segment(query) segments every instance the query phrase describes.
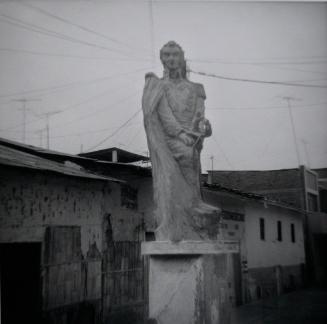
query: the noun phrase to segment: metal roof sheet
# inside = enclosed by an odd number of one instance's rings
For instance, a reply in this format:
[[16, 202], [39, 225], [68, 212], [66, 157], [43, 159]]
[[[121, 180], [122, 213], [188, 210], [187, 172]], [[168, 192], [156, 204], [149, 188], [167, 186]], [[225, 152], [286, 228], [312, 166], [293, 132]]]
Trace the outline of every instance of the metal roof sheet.
[[0, 144], [0, 164], [10, 166], [33, 169], [37, 170], [48, 171], [63, 174], [69, 176], [99, 180], [106, 181], [121, 182], [125, 182], [115, 178], [94, 174], [86, 171], [81, 167], [76, 164], [65, 164], [53, 161], [18, 150], [4, 146]]
[[118, 156], [118, 162], [129, 163], [140, 161], [149, 161], [149, 157], [121, 149], [116, 147], [112, 147], [112, 148], [105, 149], [89, 152], [84, 153], [80, 153], [79, 156], [98, 159], [104, 161], [112, 161], [112, 155], [113, 151], [116, 151]]

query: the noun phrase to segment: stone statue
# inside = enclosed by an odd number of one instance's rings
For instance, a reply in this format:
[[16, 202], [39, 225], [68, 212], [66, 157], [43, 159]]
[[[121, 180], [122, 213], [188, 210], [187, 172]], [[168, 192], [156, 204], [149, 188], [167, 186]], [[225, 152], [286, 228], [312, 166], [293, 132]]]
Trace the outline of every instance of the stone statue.
[[189, 81], [186, 76], [186, 64], [183, 49], [176, 43], [171, 41], [164, 45], [160, 52], [160, 58], [164, 68], [164, 75], [161, 79], [152, 73], [145, 74], [145, 86], [142, 101], [142, 107], [144, 115], [144, 122], [152, 165], [154, 196], [154, 201], [156, 205], [155, 215], [158, 226], [156, 230], [156, 240], [165, 241], [217, 239], [217, 231], [219, 219], [219, 209], [203, 202], [201, 197], [200, 184], [200, 175], [201, 171], [200, 158], [204, 138], [210, 136], [212, 131], [210, 123], [204, 116], [204, 101], [206, 97], [203, 85]]

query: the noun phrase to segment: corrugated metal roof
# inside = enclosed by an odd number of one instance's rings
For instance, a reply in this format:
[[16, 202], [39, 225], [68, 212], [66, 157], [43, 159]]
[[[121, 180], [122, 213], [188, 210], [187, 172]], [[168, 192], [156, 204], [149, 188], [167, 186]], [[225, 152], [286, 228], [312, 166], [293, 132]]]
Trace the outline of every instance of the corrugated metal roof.
[[219, 184], [210, 184], [205, 182], [204, 184], [203, 182], [203, 187], [209, 190], [224, 192], [225, 192], [238, 195], [242, 197], [259, 201], [269, 204], [301, 212], [303, 212], [303, 210], [286, 202], [273, 200], [268, 198], [269, 197], [260, 194], [248, 192], [245, 192], [239, 189], [226, 187]]
[[107, 181], [120, 182], [125, 182], [115, 178], [104, 176], [99, 175], [88, 172], [84, 170], [76, 164], [71, 163], [69, 164], [64, 164], [46, 159], [44, 158], [27, 153], [15, 149], [0, 145], [0, 164], [5, 165], [23, 168], [27, 168], [32, 169], [53, 172], [63, 174], [69, 176], [99, 180]]
[[151, 175], [151, 170], [148, 168], [130, 164], [115, 162], [104, 161], [93, 158], [70, 154], [51, 150], [48, 150], [43, 148], [25, 144], [18, 142], [6, 139], [0, 137], [0, 145], [14, 149], [23, 152], [31, 154], [34, 156], [38, 156], [52, 161], [60, 162], [71, 161], [80, 165], [81, 165], [87, 169], [93, 169], [95, 165], [99, 165], [106, 166], [115, 170], [120, 168], [132, 172], [144, 174], [148, 176]]
[[79, 156], [98, 159], [98, 160], [107, 161], [112, 161], [112, 155], [113, 151], [116, 151], [117, 153], [118, 162], [126, 163], [130, 163], [140, 161], [150, 161], [149, 157], [121, 149], [116, 147], [112, 147], [112, 148], [105, 149], [89, 152], [84, 153], [80, 153]]

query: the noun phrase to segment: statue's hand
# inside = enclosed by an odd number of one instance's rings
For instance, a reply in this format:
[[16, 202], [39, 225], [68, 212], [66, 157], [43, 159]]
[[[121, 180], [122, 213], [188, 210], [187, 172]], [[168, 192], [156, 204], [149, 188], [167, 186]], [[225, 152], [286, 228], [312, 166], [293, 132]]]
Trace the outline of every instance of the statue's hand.
[[186, 145], [188, 146], [192, 146], [194, 144], [194, 140], [191, 136], [186, 134], [187, 133], [181, 132], [179, 135], [180, 140]]
[[156, 78], [158, 79], [158, 78], [153, 72], [149, 72], [145, 74], [145, 79], [149, 78], [153, 78], [151, 77]]
[[199, 130], [204, 137], [208, 137], [212, 135], [212, 130], [211, 125], [209, 121], [209, 120], [205, 119], [200, 120], [198, 126]]
[[212, 131], [211, 122], [210, 124], [209, 120], [206, 119], [206, 131], [205, 136], [208, 137], [212, 135]]

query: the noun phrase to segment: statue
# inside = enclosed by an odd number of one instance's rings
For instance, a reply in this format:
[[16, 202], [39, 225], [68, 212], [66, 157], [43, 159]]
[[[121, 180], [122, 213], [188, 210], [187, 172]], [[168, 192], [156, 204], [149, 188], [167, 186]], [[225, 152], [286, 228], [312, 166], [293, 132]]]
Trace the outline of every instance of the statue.
[[161, 79], [152, 73], [145, 74], [145, 86], [142, 101], [142, 107], [144, 115], [144, 122], [152, 165], [154, 200], [156, 206], [155, 215], [158, 226], [156, 230], [156, 240], [165, 241], [217, 239], [215, 230], [219, 221], [219, 209], [203, 202], [200, 189], [200, 175], [201, 171], [200, 158], [204, 138], [210, 136], [212, 132], [210, 123], [204, 116], [204, 101], [206, 97], [203, 85], [188, 81], [186, 74], [186, 64], [183, 50], [177, 43], [170, 41], [160, 50], [160, 58], [164, 68], [164, 75]]

